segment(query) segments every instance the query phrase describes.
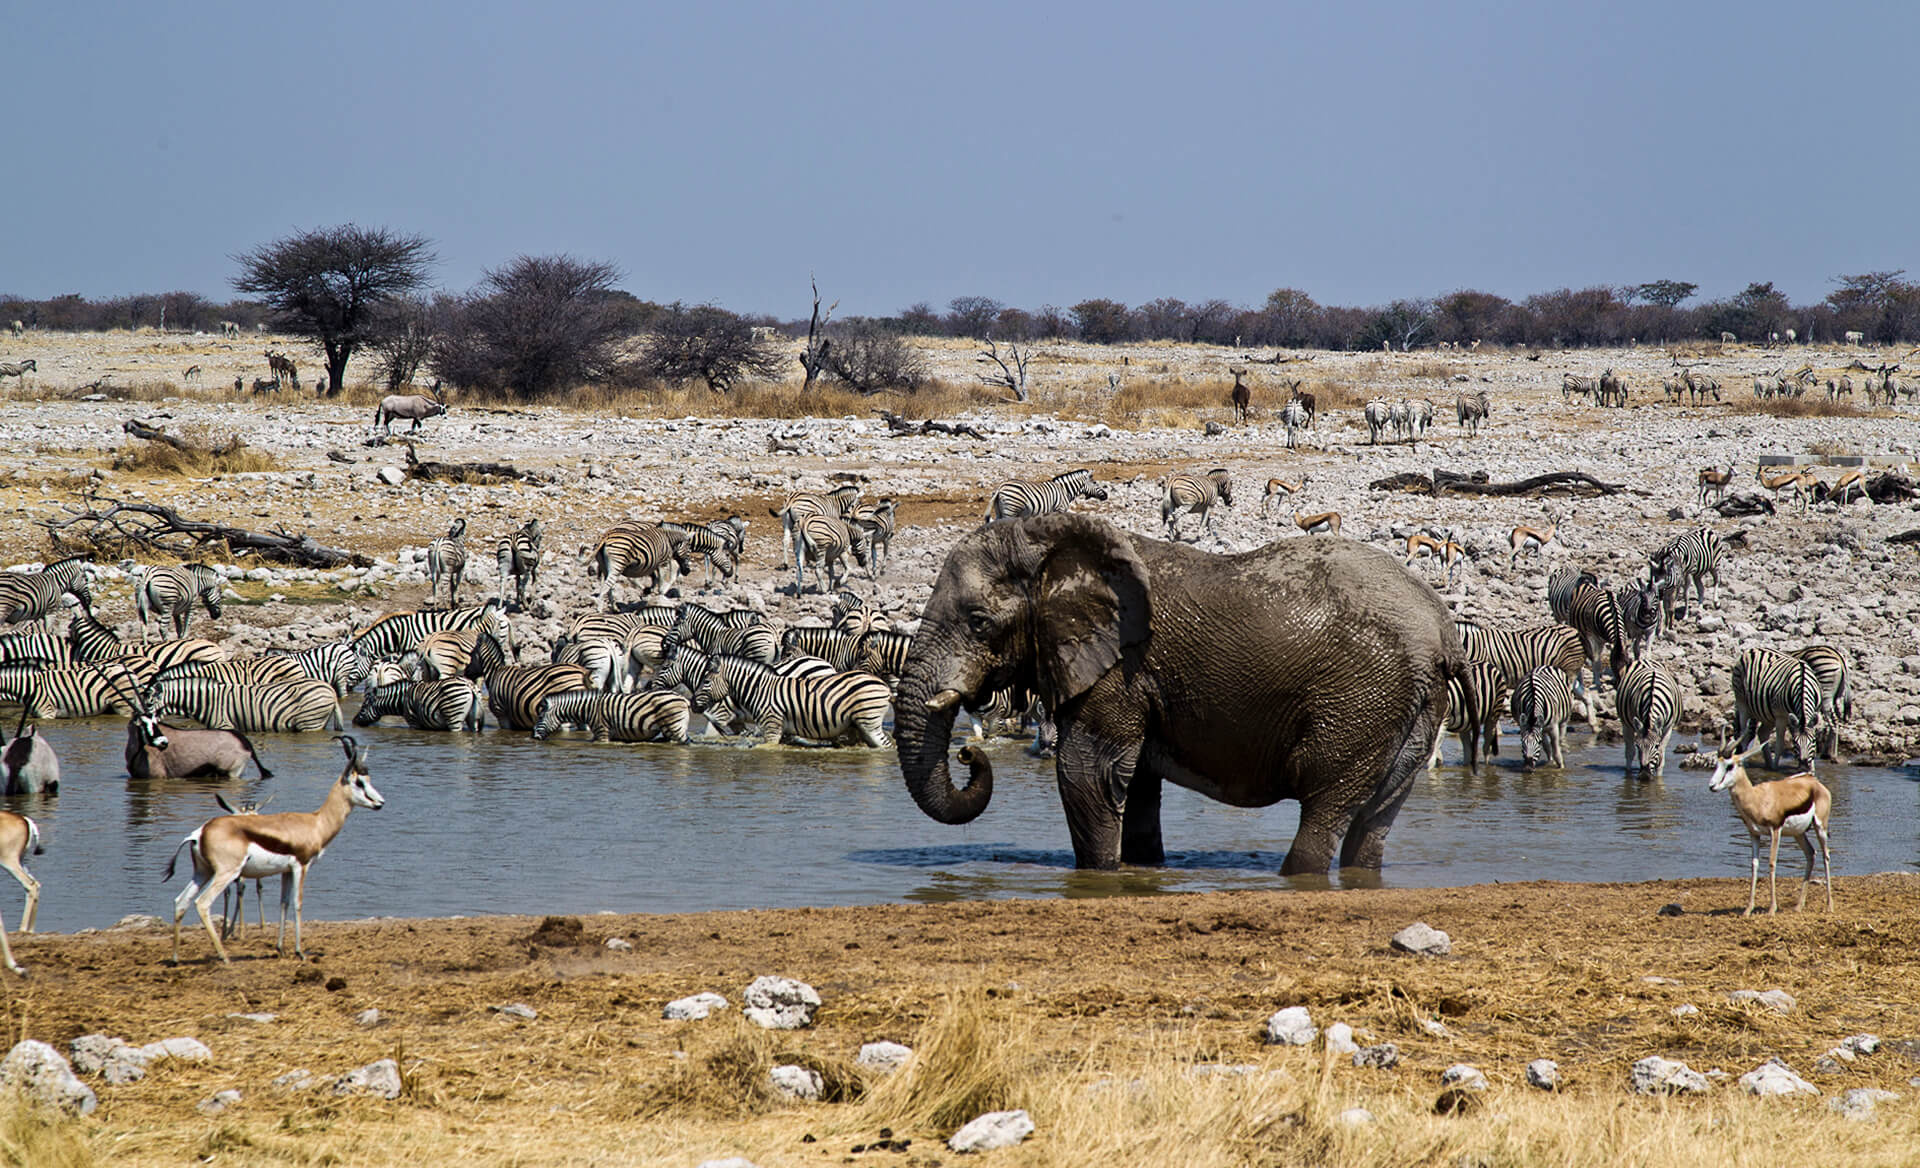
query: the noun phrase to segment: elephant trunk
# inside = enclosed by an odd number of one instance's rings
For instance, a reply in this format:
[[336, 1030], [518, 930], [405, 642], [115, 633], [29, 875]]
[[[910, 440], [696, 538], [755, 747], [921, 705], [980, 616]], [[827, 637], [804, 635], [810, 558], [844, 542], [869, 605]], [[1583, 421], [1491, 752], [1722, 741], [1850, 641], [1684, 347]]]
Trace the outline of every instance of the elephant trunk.
[[993, 771], [983, 752], [968, 747], [962, 750], [962, 758], [970, 767], [970, 780], [965, 787], [956, 787], [951, 780], [948, 753], [953, 725], [963, 698], [952, 689], [933, 693], [927, 669], [914, 669], [911, 662], [899, 688], [895, 716], [895, 739], [905, 782], [918, 807], [932, 819], [951, 826], [971, 822], [985, 810], [992, 795]]

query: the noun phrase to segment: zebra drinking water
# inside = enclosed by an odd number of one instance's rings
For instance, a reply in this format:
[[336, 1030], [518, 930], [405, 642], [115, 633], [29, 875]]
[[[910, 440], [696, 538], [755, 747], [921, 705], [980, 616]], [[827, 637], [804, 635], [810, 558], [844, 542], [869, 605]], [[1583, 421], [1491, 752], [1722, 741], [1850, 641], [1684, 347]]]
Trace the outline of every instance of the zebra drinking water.
[[1817, 753], [1811, 743], [1818, 730], [1823, 696], [1818, 673], [1808, 661], [1769, 649], [1753, 647], [1739, 653], [1731, 674], [1735, 702], [1734, 729], [1737, 736], [1736, 754], [1744, 753], [1757, 736], [1764, 742], [1763, 759], [1770, 769], [1776, 767], [1790, 738], [1793, 752], [1810, 773], [1816, 768]]
[[404, 718], [410, 728], [425, 731], [479, 731], [484, 725], [484, 707], [481, 687], [471, 680], [456, 677], [424, 682], [406, 681], [371, 687], [367, 691], [361, 707], [353, 719], [355, 726], [373, 726], [384, 716], [397, 714]]
[[657, 741], [688, 743], [692, 704], [686, 696], [667, 690], [614, 694], [599, 693], [588, 690], [574, 690], [548, 696], [541, 704], [532, 735], [536, 740], [547, 738], [567, 723], [588, 728], [594, 741], [642, 742]]
[[1542, 666], [1525, 675], [1515, 687], [1510, 700], [1510, 712], [1520, 732], [1522, 761], [1530, 769], [1540, 759], [1557, 768], [1564, 768], [1564, 743], [1566, 730], [1574, 709], [1573, 689], [1566, 671], [1550, 666]]
[[1793, 655], [1808, 664], [1813, 670], [1820, 688], [1820, 724], [1817, 747], [1822, 757], [1829, 760], [1836, 759], [1838, 725], [1851, 719], [1850, 669], [1847, 656], [1838, 649], [1827, 645], [1811, 645], [1795, 651]]
[[864, 673], [842, 673], [826, 678], [784, 677], [767, 667], [738, 657], [712, 656], [694, 695], [694, 707], [703, 711], [723, 701], [758, 726], [763, 744], [779, 742], [785, 735], [805, 742], [830, 744], [850, 736], [878, 749], [891, 749], [895, 743], [882, 726], [892, 697], [884, 681]]

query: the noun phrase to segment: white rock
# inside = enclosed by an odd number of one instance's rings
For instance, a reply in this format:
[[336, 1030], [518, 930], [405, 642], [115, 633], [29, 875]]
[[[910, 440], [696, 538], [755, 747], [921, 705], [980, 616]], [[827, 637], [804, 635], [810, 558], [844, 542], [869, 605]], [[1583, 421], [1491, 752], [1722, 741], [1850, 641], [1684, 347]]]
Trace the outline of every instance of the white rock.
[[1778, 988], [1762, 992], [1748, 989], [1735, 991], [1728, 995], [1728, 1001], [1733, 1004], [1752, 1003], [1758, 1004], [1781, 1013], [1790, 1013], [1797, 1003], [1793, 996]]
[[277, 1015], [270, 1013], [228, 1013], [227, 1018], [231, 1020], [263, 1025], [277, 1022]]
[[212, 1116], [219, 1115], [242, 1100], [242, 1093], [236, 1089], [225, 1089], [196, 1104], [196, 1111], [202, 1114]]
[[809, 1101], [819, 1101], [824, 1087], [822, 1076], [818, 1072], [796, 1065], [784, 1064], [772, 1067], [769, 1074], [772, 1085], [776, 1093], [784, 1097]]
[[1433, 1037], [1447, 1039], [1452, 1037], [1451, 1031], [1442, 1023], [1435, 1019], [1420, 1018], [1417, 1023], [1424, 1032]]
[[1773, 1059], [1742, 1076], [1738, 1080], [1739, 1086], [1750, 1094], [1761, 1097], [1797, 1094], [1820, 1094], [1819, 1089], [1802, 1078], [1783, 1062]]
[[284, 1092], [298, 1092], [308, 1090], [320, 1085], [321, 1080], [309, 1070], [302, 1068], [288, 1072], [273, 1079], [270, 1084], [273, 1089]]
[[137, 1049], [151, 1062], [168, 1058], [188, 1062], [210, 1061], [213, 1057], [211, 1050], [203, 1043], [191, 1037], [176, 1037], [148, 1044]]
[[1843, 1040], [1842, 1047], [1856, 1054], [1867, 1055], [1875, 1053], [1881, 1044], [1881, 1040], [1877, 1035], [1869, 1034], [1858, 1034]]
[[537, 1020], [538, 1014], [534, 1008], [524, 1003], [515, 1002], [506, 1005], [495, 1007], [496, 1012], [504, 1017], [518, 1020], [527, 1021]]
[[163, 923], [159, 917], [149, 914], [136, 913], [123, 916], [110, 927], [110, 931], [129, 931], [162, 927]]
[[1828, 1107], [1850, 1121], [1864, 1121], [1870, 1118], [1879, 1103], [1897, 1100], [1900, 1096], [1895, 1092], [1874, 1088], [1853, 1088], [1829, 1101]]
[[890, 1074], [904, 1066], [913, 1054], [912, 1049], [904, 1045], [888, 1041], [863, 1044], [855, 1060], [856, 1065], [873, 1068], [885, 1074]]
[[95, 1092], [76, 1077], [67, 1058], [48, 1044], [34, 1040], [25, 1040], [12, 1047], [0, 1064], [0, 1086], [17, 1090], [30, 1099], [43, 1105], [73, 1111], [85, 1116], [95, 1110], [98, 1101]]
[[1698, 1006], [1688, 1003], [1683, 1004], [1673, 1007], [1670, 1013], [1676, 1017], [1687, 1017], [1697, 1015], [1700, 1013]]
[[1483, 1073], [1469, 1064], [1459, 1063], [1448, 1067], [1441, 1075], [1441, 1085], [1466, 1090], [1482, 1091], [1488, 1089], [1488, 1081]]
[[710, 992], [703, 992], [670, 1002], [663, 1009], [662, 1018], [669, 1020], [701, 1020], [707, 1018], [712, 1011], [725, 1009], [729, 1005], [722, 995]]
[[1018, 1145], [1034, 1132], [1035, 1127], [1026, 1110], [988, 1112], [970, 1121], [959, 1129], [947, 1142], [950, 1149], [960, 1153], [982, 1152]]
[[793, 979], [763, 976], [755, 979], [744, 992], [742, 1010], [744, 1016], [753, 1023], [767, 1029], [791, 1030], [810, 1026], [821, 1001], [813, 987]]
[[1360, 1049], [1354, 1040], [1353, 1031], [1347, 1023], [1335, 1022], [1325, 1029], [1324, 1042], [1327, 1050], [1337, 1055], [1349, 1055]]
[[1558, 1065], [1555, 1061], [1543, 1058], [1531, 1061], [1526, 1067], [1526, 1080], [1528, 1085], [1541, 1090], [1554, 1091], [1558, 1089], [1560, 1082]]
[[382, 1059], [370, 1064], [357, 1068], [341, 1076], [334, 1084], [333, 1094], [337, 1096], [359, 1095], [363, 1094], [385, 1099], [397, 1099], [402, 1089], [401, 1077], [396, 1062], [392, 1059]]
[[1649, 1056], [1634, 1063], [1630, 1072], [1630, 1085], [1634, 1093], [1643, 1095], [1666, 1094], [1695, 1094], [1708, 1092], [1709, 1088], [1706, 1076], [1694, 1071], [1683, 1062], [1670, 1060], [1657, 1056]]
[[1352, 1053], [1352, 1064], [1357, 1068], [1387, 1069], [1397, 1065], [1399, 1054], [1397, 1046], [1390, 1041], [1366, 1047]]
[[1450, 938], [1445, 932], [1435, 929], [1423, 922], [1415, 922], [1396, 933], [1391, 941], [1392, 948], [1399, 951], [1422, 956], [1442, 956], [1450, 953]]
[[1304, 1046], [1310, 1044], [1317, 1036], [1318, 1030], [1312, 1023], [1307, 1008], [1302, 1006], [1283, 1008], [1268, 1019], [1264, 1038], [1268, 1044]]
[[355, 1016], [355, 1023], [362, 1027], [371, 1027], [379, 1025], [382, 1021], [381, 1012], [376, 1008], [370, 1008], [362, 1011]]
[[1362, 1126], [1375, 1122], [1375, 1116], [1369, 1110], [1359, 1107], [1354, 1107], [1343, 1110], [1336, 1115], [1336, 1122], [1346, 1126]]
[[376, 478], [383, 484], [394, 487], [400, 486], [405, 480], [405, 472], [397, 466], [383, 466], [376, 473]]
[[609, 937], [605, 943], [605, 948], [614, 951], [631, 951], [634, 947], [631, 941], [618, 937]]
[[70, 1053], [73, 1067], [81, 1074], [100, 1074], [111, 1062], [124, 1060], [144, 1066], [148, 1059], [146, 1055], [120, 1038], [99, 1034], [91, 1034], [75, 1038], [70, 1044]]

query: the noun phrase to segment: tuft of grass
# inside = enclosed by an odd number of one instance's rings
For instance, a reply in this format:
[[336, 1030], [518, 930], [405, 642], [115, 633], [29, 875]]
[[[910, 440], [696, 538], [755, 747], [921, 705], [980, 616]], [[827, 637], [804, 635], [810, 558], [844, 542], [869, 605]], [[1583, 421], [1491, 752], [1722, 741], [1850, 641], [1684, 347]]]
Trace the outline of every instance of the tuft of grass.
[[1399, 372], [1403, 377], [1415, 379], [1427, 379], [1450, 380], [1454, 375], [1465, 372], [1464, 367], [1450, 362], [1433, 360], [1421, 360], [1411, 365], [1400, 368]]
[[993, 1008], [983, 986], [976, 984], [948, 992], [911, 1045], [915, 1052], [908, 1065], [882, 1081], [867, 1097], [862, 1118], [867, 1127], [950, 1131], [984, 1112], [1023, 1107], [1028, 1101], [1026, 1088], [1033, 1065], [1040, 1061], [1030, 1027], [1006, 1010]]
[[786, 1102], [773, 1090], [769, 1072], [775, 1065], [796, 1064], [822, 1075], [822, 1102], [849, 1102], [862, 1097], [865, 1083], [850, 1063], [800, 1049], [781, 1049], [774, 1034], [735, 1016], [730, 1026], [707, 1052], [697, 1055], [690, 1051], [665, 1077], [641, 1091], [635, 1114], [643, 1118], [671, 1115], [730, 1119], [772, 1111]]
[[1798, 397], [1774, 397], [1762, 399], [1746, 399], [1734, 398], [1735, 408], [1740, 412], [1760, 413], [1779, 418], [1833, 417], [1875, 417], [1874, 411], [1856, 406], [1849, 401], [1829, 401], [1822, 395], [1809, 393]]
[[91, 1168], [97, 1161], [78, 1121], [60, 1113], [36, 1106], [16, 1093], [8, 1093], [0, 1102], [0, 1166], [7, 1168]]
[[151, 442], [134, 439], [115, 453], [111, 465], [114, 470], [156, 475], [166, 475], [196, 478], [219, 474], [280, 470], [281, 464], [276, 457], [247, 445], [238, 434], [230, 431], [217, 431], [204, 425], [187, 425], [174, 435], [189, 445], [184, 450], [161, 442]]

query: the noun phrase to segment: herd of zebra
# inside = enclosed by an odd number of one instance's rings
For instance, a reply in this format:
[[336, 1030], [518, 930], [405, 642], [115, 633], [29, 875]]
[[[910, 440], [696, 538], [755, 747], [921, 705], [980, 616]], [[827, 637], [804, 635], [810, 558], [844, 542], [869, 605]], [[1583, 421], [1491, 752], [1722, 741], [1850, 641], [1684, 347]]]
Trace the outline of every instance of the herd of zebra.
[[[1390, 429], [1397, 441], [1418, 443], [1434, 422], [1436, 407], [1432, 400], [1421, 398], [1393, 402], [1386, 399], [1372, 399], [1365, 404], [1363, 415], [1369, 434], [1369, 445], [1376, 445]], [[1480, 426], [1487, 421], [1490, 410], [1488, 394], [1483, 388], [1472, 392], [1461, 392], [1456, 399], [1456, 425], [1470, 435], [1477, 435]]]
[[[1860, 390], [1868, 405], [1893, 407], [1902, 396], [1910, 402], [1920, 394], [1920, 382], [1897, 377], [1898, 363], [1870, 367], [1856, 360], [1837, 376], [1823, 379], [1827, 400], [1852, 399], [1856, 386], [1853, 373], [1861, 374]], [[1585, 398], [1597, 406], [1626, 407], [1631, 393], [1629, 382], [1610, 367], [1597, 377], [1563, 373], [1561, 389], [1564, 402]], [[1722, 402], [1720, 380], [1674, 358], [1676, 371], [1660, 382], [1665, 401], [1700, 405], [1709, 399]], [[1810, 364], [1789, 372], [1784, 366], [1751, 377], [1754, 399], [1798, 398], [1823, 384]]]

